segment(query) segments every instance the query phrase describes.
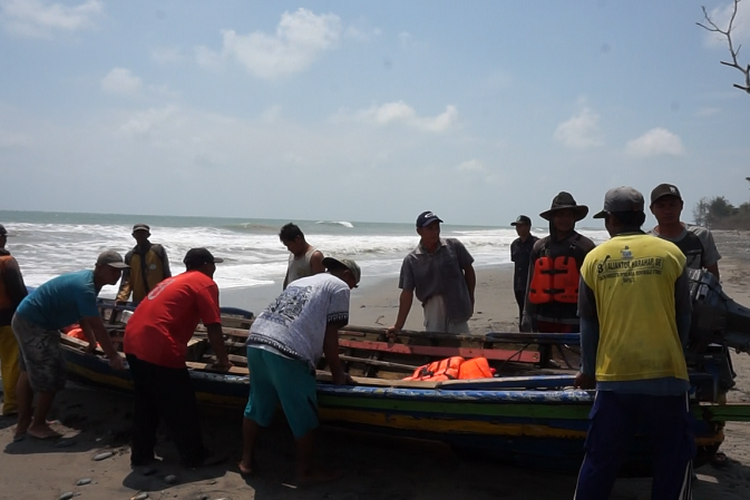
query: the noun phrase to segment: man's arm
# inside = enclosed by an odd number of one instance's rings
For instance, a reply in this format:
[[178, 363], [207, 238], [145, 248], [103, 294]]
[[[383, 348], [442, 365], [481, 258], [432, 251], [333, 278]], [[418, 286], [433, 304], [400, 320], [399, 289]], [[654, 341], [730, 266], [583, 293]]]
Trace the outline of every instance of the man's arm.
[[2, 277], [6, 291], [10, 299], [12, 305], [15, 309], [28, 294], [28, 292], [22, 277], [17, 261], [13, 258], [11, 258], [3, 270]]
[[472, 306], [472, 315], [474, 310], [475, 300], [476, 274], [472, 264], [467, 264], [463, 269], [464, 275], [470, 298]]
[[87, 331], [87, 336], [91, 340], [87, 328], [92, 332], [95, 339], [109, 359], [110, 366], [116, 370], [124, 370], [123, 362], [119, 354], [115, 349], [108, 333], [100, 316], [86, 316], [81, 318], [80, 324], [85, 333]]
[[399, 308], [395, 324], [387, 329], [387, 334], [395, 334], [403, 328], [411, 308], [413, 300], [413, 290], [402, 290], [399, 297]]
[[707, 271], [715, 276], [717, 280], [720, 280], [719, 268], [718, 267], [718, 262], [712, 265], [706, 266]]
[[538, 252], [535, 244], [530, 255], [529, 266], [527, 277], [525, 294], [524, 299], [524, 307], [520, 329], [523, 332], [530, 332], [534, 330], [534, 324], [533, 317], [536, 312], [536, 305], [532, 303], [528, 300], [532, 278], [534, 273], [535, 263], [538, 257]]
[[581, 277], [579, 281], [579, 289], [578, 312], [580, 321], [581, 368], [575, 379], [575, 386], [586, 389], [595, 388], [596, 360], [600, 333], [595, 298], [593, 291]]
[[686, 267], [675, 283], [675, 310], [677, 329], [681, 343], [683, 348], [687, 347], [689, 340], [689, 333], [691, 325], [692, 305], [690, 297], [689, 284], [689, 279]]
[[[116, 302], [124, 303], [128, 301], [132, 290], [132, 287], [130, 281], [130, 268], [125, 268], [122, 273], [119, 290], [116, 296]], [[131, 249], [125, 256], [124, 260], [125, 264], [130, 265], [131, 260], [133, 252]]]
[[170, 278], [172, 275], [168, 257], [166, 250], [162, 245], [160, 245], [161, 249], [161, 257], [163, 273], [163, 279]]
[[228, 358], [225, 346], [222, 327], [220, 323], [215, 323], [206, 325], [207, 333], [210, 344], [217, 358], [217, 363], [213, 366], [220, 369], [227, 369], [233, 366]]
[[343, 369], [339, 356], [338, 332], [340, 327], [345, 326], [340, 323], [328, 323], [325, 332], [323, 349], [332, 377], [334, 384], [339, 385], [344, 385], [351, 382], [351, 378]]
[[317, 274], [325, 272], [325, 268], [322, 262], [324, 257], [321, 251], [316, 250], [311, 256], [310, 262], [311, 268], [313, 274]]

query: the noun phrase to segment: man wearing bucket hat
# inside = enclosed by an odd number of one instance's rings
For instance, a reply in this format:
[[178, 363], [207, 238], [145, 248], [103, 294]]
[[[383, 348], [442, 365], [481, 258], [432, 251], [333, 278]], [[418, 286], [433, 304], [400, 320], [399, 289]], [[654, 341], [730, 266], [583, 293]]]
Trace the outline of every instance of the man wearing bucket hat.
[[121, 283], [116, 299], [120, 303], [126, 303], [132, 292], [133, 303], [137, 304], [161, 281], [172, 276], [166, 251], [162, 245], [149, 242], [150, 228], [147, 224], [140, 223], [133, 226], [132, 235], [136, 241], [137, 245], [125, 255], [125, 263], [131, 267], [123, 272]]
[[[541, 213], [541, 217], [549, 222], [550, 235], [536, 242], [530, 255], [529, 278], [522, 324], [522, 331], [535, 331], [553, 333], [570, 333], [579, 331], [579, 323], [577, 309], [579, 270], [587, 253], [596, 246], [593, 241], [575, 231], [575, 223], [585, 218], [588, 213], [588, 206], [578, 205], [570, 193], [562, 191], [552, 201], [550, 209]], [[540, 361], [542, 365], [549, 363], [550, 351], [547, 345], [542, 347]]]
[[530, 259], [530, 255], [534, 245], [539, 238], [531, 234], [531, 219], [525, 215], [519, 215], [515, 221], [510, 224], [515, 227], [518, 237], [511, 243], [510, 250], [510, 257], [514, 265], [513, 289], [519, 310], [519, 327], [522, 319], [528, 281], [528, 274]]
[[581, 268], [581, 287], [578, 305], [581, 319], [581, 370], [574, 381], [577, 387], [597, 389], [585, 446], [586, 454], [579, 475], [574, 499], [581, 500], [608, 498], [635, 428], [639, 428], [651, 439], [653, 480], [650, 499], [690, 499], [691, 463], [695, 449], [693, 422], [688, 403], [689, 382], [683, 348], [688, 339], [691, 310], [688, 277], [684, 270], [686, 258], [677, 246], [640, 230], [645, 219], [643, 195], [634, 188], [623, 186], [607, 191], [603, 210], [593, 217], [603, 219], [611, 238], [589, 253]]
[[269, 426], [280, 402], [296, 441], [296, 479], [300, 485], [310, 484], [334, 479], [339, 475], [332, 471], [326, 471], [314, 466], [313, 453], [314, 432], [318, 424], [315, 368], [324, 353], [335, 385], [347, 384], [351, 380], [344, 370], [339, 358], [338, 345], [338, 330], [349, 321], [350, 290], [360, 282], [361, 270], [354, 260], [325, 257], [322, 262], [328, 272], [300, 278], [288, 284], [287, 288], [253, 321], [247, 340], [247, 354], [250, 383], [250, 392], [243, 419], [243, 455], [238, 467], [243, 475], [254, 473], [254, 448], [260, 428]]

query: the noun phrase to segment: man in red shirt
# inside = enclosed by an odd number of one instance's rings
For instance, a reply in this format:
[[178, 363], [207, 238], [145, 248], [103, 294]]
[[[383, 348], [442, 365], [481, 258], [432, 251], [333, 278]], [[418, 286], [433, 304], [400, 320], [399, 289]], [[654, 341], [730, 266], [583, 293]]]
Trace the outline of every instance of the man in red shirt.
[[173, 435], [173, 440], [184, 464], [189, 467], [206, 465], [210, 459], [202, 442], [200, 424], [195, 393], [185, 362], [188, 343], [200, 321], [206, 326], [209, 340], [218, 360], [216, 368], [225, 370], [232, 366], [228, 359], [223, 341], [219, 304], [219, 290], [213, 279], [216, 265], [224, 260], [215, 258], [206, 248], [195, 248], [188, 251], [183, 261], [187, 272], [161, 281], [138, 306], [127, 324], [124, 339], [124, 348], [134, 382], [135, 392], [134, 423], [131, 456], [131, 466], [141, 466], [153, 461], [159, 418], [163, 418]]

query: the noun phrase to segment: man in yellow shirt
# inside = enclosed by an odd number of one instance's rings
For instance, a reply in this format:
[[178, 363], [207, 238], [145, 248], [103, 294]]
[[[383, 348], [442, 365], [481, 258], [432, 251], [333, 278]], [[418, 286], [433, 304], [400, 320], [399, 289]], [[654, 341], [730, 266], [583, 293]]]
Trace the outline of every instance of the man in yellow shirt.
[[673, 243], [644, 233], [640, 228], [645, 220], [643, 195], [632, 188], [623, 186], [609, 190], [605, 196], [604, 207], [594, 218], [603, 218], [611, 239], [592, 250], [582, 264], [578, 306], [581, 323], [582, 367], [576, 378], [576, 387], [597, 388], [596, 397], [590, 416], [590, 425], [585, 447], [586, 455], [580, 471], [575, 496], [576, 500], [608, 498], [634, 430], [642, 430], [649, 436], [653, 452], [653, 480], [651, 498], [669, 500], [689, 498], [695, 448], [692, 417], [688, 405], [689, 382], [683, 350], [690, 327], [690, 301], [684, 254]]
[[135, 305], [139, 304], [159, 282], [172, 276], [167, 253], [163, 246], [159, 244], [153, 244], [149, 241], [150, 233], [150, 226], [141, 223], [133, 226], [132, 236], [136, 241], [136, 246], [125, 255], [125, 263], [131, 267], [124, 269], [119, 290], [116, 299], [119, 304], [127, 302], [132, 292], [132, 300]]

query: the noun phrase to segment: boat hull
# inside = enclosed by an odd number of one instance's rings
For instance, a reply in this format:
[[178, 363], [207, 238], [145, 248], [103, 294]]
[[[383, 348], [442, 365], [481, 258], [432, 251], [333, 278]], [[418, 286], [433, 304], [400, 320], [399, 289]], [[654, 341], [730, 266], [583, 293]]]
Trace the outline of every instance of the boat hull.
[[[531, 388], [518, 389], [518, 379], [490, 379], [470, 385], [462, 384], [459, 389], [352, 386], [336, 386], [325, 383], [318, 383], [318, 399], [320, 420], [325, 424], [348, 429], [398, 437], [425, 439], [443, 442], [458, 452], [475, 457], [502, 461], [526, 467], [576, 473], [583, 458], [588, 416], [593, 400], [592, 393], [579, 390], [555, 390], [547, 387], [572, 385], [572, 378], [564, 376], [526, 377], [525, 384]], [[239, 410], [246, 404], [249, 387], [248, 376], [190, 370], [199, 403]], [[86, 384], [128, 392], [134, 390], [129, 371], [116, 372], [100, 357], [89, 355], [63, 345], [63, 351], [71, 380]], [[715, 452], [723, 440], [723, 423], [704, 418], [704, 412], [696, 404], [694, 411], [696, 421], [697, 467], [707, 461]], [[623, 466], [623, 475], [650, 475], [650, 452], [647, 440], [640, 432], [632, 442]]]

